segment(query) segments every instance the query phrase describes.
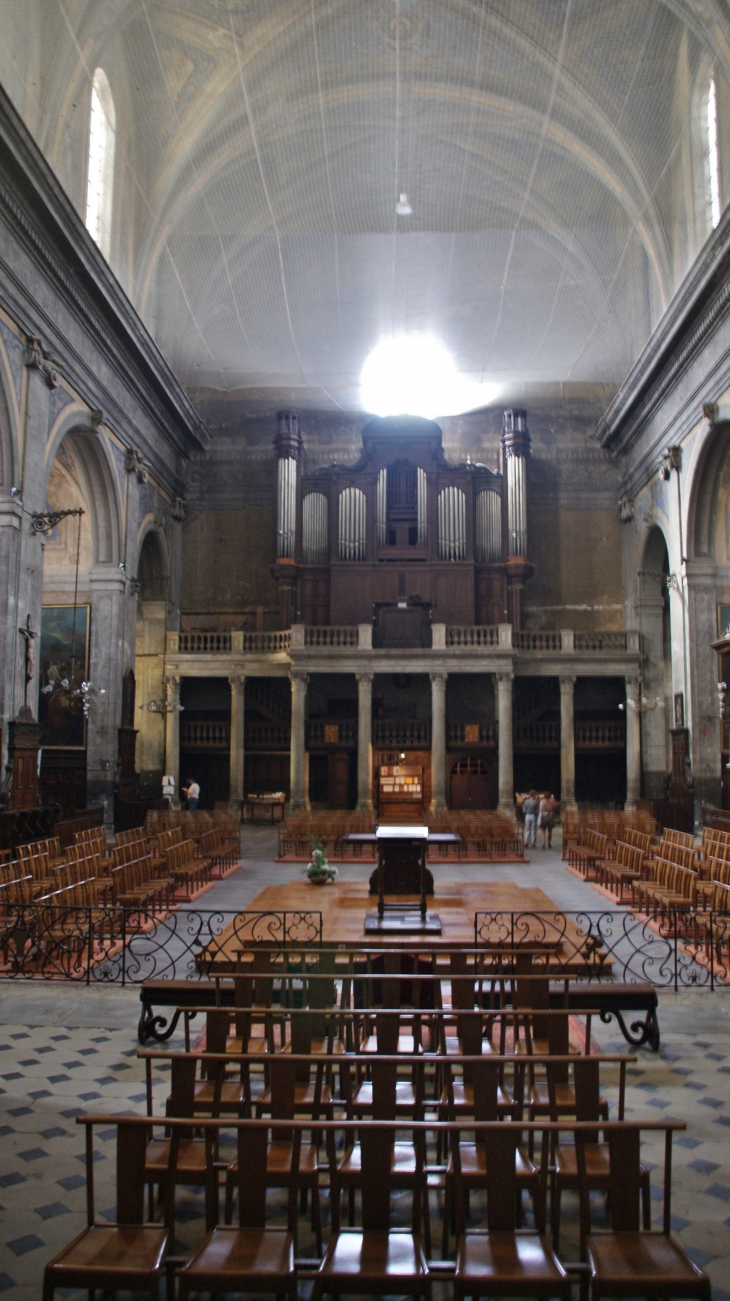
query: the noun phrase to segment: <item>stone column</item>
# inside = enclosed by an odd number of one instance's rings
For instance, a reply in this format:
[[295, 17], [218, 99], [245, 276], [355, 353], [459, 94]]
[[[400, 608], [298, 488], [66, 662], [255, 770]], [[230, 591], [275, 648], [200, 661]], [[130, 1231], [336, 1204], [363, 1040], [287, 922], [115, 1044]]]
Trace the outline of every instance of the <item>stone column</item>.
[[[16, 577], [18, 569], [22, 509], [18, 501], [10, 499], [0, 503], [0, 571], [5, 577], [0, 586], [0, 725], [2, 729], [2, 744], [5, 751], [7, 743], [7, 722], [12, 718], [15, 709], [14, 680], [20, 670], [16, 643], [20, 642], [18, 631]], [[0, 758], [0, 775], [4, 775], [4, 753]]]
[[291, 702], [290, 785], [290, 802], [289, 809], [291, 813], [305, 811], [309, 806], [306, 772], [305, 723], [307, 683], [309, 679], [307, 674], [291, 671], [290, 676], [292, 697]]
[[431, 741], [432, 783], [432, 796], [430, 809], [433, 813], [446, 809], [446, 688], [447, 674], [442, 672], [430, 673], [432, 702]]
[[636, 809], [640, 793], [641, 755], [641, 717], [638, 709], [629, 707], [629, 700], [636, 705], [640, 704], [641, 682], [639, 678], [626, 676], [626, 756], [627, 790], [625, 809], [631, 811]]
[[560, 676], [561, 721], [561, 811], [572, 811], [576, 810], [575, 789], [575, 744], [574, 721], [574, 696], [575, 676]]
[[499, 811], [509, 816], [514, 816], [513, 732], [512, 710], [513, 692], [513, 675], [508, 673], [499, 673], [495, 675], [497, 690], [498, 734]]
[[359, 673], [356, 675], [358, 684], [358, 743], [357, 766], [357, 810], [363, 812], [373, 812], [372, 793], [372, 691], [373, 673]]
[[245, 732], [245, 676], [240, 674], [229, 677], [231, 692], [230, 759], [229, 807], [232, 814], [240, 817], [244, 794]]
[[180, 702], [180, 675], [168, 675], [166, 679], [167, 687], [167, 699], [174, 707], [165, 716], [166, 737], [165, 750], [165, 762], [164, 771], [166, 775], [172, 775], [175, 783], [175, 804], [179, 806], [180, 792], [180, 711], [178, 707]]
[[91, 606], [91, 625], [89, 679], [92, 685], [87, 730], [87, 805], [94, 806], [104, 803], [106, 810], [105, 819], [110, 827], [113, 821], [114, 782], [118, 751], [118, 729], [121, 719], [121, 702], [124, 659], [124, 608], [127, 584], [124, 574], [112, 563], [93, 565], [89, 577], [89, 586]]

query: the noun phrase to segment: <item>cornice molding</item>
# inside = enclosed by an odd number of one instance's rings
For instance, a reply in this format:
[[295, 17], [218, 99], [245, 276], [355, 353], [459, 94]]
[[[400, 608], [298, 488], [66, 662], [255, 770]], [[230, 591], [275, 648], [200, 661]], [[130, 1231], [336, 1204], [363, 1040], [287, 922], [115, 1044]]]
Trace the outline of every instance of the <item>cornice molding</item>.
[[[0, 86], [0, 205], [11, 220], [12, 228], [41, 272], [50, 279], [60, 296], [87, 334], [90, 330], [97, 346], [177, 454], [187, 456], [208, 446], [208, 432], [85, 226], [6, 94]], [[44, 333], [28, 315], [17, 323], [29, 334]], [[35, 315], [36, 305], [21, 285], [27, 313]], [[45, 338], [53, 333], [47, 327]]]
[[730, 305], [730, 207], [706, 243], [621, 388], [594, 430], [594, 438], [615, 457], [625, 456], [636, 442], [642, 427], [685, 371], [708, 337], [723, 320]]

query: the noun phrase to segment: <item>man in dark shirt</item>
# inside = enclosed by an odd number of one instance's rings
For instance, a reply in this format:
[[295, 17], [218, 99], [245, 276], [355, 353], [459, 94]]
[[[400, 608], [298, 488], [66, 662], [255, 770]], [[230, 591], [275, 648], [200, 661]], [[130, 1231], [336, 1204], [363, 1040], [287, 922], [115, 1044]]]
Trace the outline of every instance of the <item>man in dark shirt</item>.
[[537, 818], [540, 807], [536, 792], [533, 789], [523, 803], [523, 807], [525, 826], [524, 844], [525, 848], [536, 847], [536, 840]]

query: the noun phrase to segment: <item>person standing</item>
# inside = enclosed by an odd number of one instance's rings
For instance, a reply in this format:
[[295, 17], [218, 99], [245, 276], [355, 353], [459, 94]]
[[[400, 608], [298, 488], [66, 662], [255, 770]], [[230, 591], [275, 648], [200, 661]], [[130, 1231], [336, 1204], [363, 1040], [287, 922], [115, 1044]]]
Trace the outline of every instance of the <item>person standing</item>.
[[551, 848], [552, 832], [555, 821], [555, 817], [558, 804], [551, 792], [548, 795], [543, 797], [539, 806], [539, 824], [542, 834], [542, 849]]
[[198, 809], [200, 794], [200, 787], [194, 778], [188, 778], [187, 786], [183, 793], [188, 803], [188, 810], [193, 811]]
[[525, 831], [524, 844], [525, 848], [534, 848], [536, 845], [536, 835], [537, 819], [540, 807], [536, 791], [532, 790], [523, 803], [523, 807], [525, 826]]

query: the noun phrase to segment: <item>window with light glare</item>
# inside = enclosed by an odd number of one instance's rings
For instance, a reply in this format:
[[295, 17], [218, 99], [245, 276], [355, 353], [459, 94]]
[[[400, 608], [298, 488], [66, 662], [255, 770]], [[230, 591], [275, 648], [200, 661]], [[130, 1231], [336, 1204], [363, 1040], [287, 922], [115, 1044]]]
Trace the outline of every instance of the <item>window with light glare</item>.
[[706, 104], [706, 135], [708, 194], [711, 228], [714, 229], [719, 223], [721, 212], [718, 134], [717, 97], [716, 83], [714, 77], [709, 82]]
[[114, 164], [116, 137], [116, 115], [109, 81], [103, 69], [99, 67], [94, 72], [91, 95], [88, 162], [85, 224], [91, 235], [106, 258], [110, 257], [114, 176]]

